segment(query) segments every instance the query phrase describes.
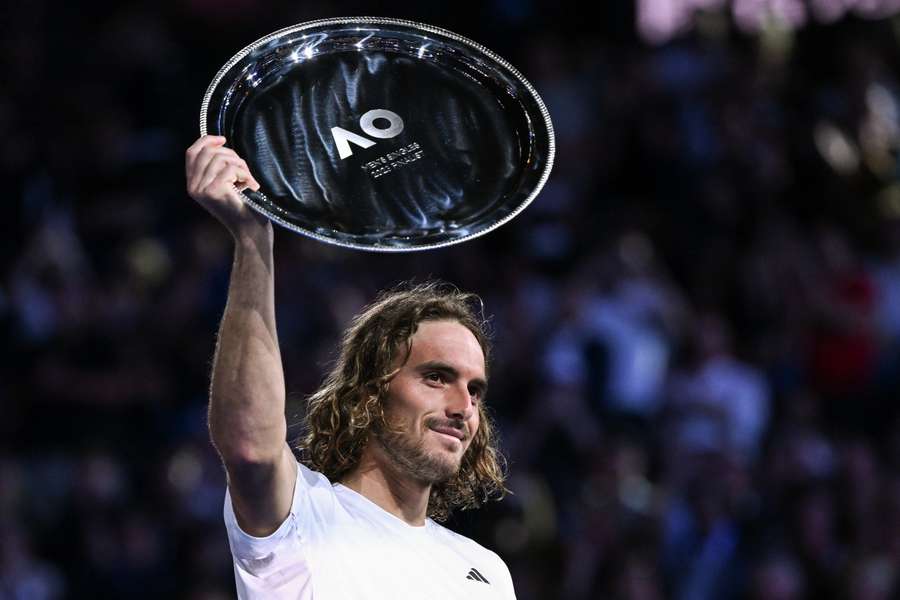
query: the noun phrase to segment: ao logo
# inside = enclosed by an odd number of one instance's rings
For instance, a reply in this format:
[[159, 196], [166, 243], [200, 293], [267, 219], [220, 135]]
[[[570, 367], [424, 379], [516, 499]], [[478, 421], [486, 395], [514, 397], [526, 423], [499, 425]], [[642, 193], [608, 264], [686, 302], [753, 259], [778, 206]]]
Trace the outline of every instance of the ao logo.
[[[363, 132], [374, 138], [387, 139], [395, 137], [403, 131], [404, 123], [401, 117], [394, 112], [384, 109], [373, 109], [365, 113], [360, 119], [359, 125]], [[352, 155], [352, 151], [350, 147], [351, 142], [363, 148], [369, 148], [377, 142], [339, 127], [332, 127], [331, 131], [340, 156], [342, 160]], [[385, 128], [377, 128], [374, 123], [376, 119], [383, 119], [389, 121], [389, 126]]]

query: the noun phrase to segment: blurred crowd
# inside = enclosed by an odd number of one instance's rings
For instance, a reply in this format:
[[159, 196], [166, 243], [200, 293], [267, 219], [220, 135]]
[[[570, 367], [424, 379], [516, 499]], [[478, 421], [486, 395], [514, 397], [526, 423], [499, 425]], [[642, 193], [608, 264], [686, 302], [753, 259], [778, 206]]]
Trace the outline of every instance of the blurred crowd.
[[279, 230], [276, 242], [278, 323], [289, 393], [288, 419], [297, 424], [305, 396], [316, 388], [348, 319], [380, 290], [403, 279], [437, 277], [482, 295], [493, 324], [496, 349], [489, 399], [509, 459], [511, 497], [453, 518], [450, 525], [497, 551], [510, 566], [519, 599], [887, 600], [900, 598], [900, 282], [900, 21], [841, 21], [788, 33], [775, 22], [752, 38], [737, 32], [724, 13], [700, 13], [694, 30], [660, 47], [639, 40], [631, 2], [601, 3], [595, 22], [574, 18], [574, 3], [497, 0], [452, 5], [271, 2], [263, 12], [251, 0], [63, 3], [38, 0], [5, 7], [11, 24], [0, 37], [4, 84], [0, 89], [0, 166], [7, 191], [0, 259], [0, 599], [116, 598], [233, 598], [233, 575], [222, 518], [224, 475], [208, 439], [205, 417], [209, 367], [227, 288], [231, 249], [228, 235], [184, 193], [183, 152], [196, 136], [200, 97], [217, 69], [239, 48], [272, 30], [311, 18], [366, 13], [419, 19], [474, 37], [516, 64], [543, 95], [557, 128], [558, 160], [546, 189], [520, 217], [485, 237], [441, 251], [389, 256], [341, 250]]

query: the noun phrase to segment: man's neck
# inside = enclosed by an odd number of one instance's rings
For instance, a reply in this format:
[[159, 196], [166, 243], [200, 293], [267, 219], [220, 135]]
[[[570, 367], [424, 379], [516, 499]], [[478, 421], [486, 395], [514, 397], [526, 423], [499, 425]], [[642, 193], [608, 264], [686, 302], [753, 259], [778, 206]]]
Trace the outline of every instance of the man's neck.
[[341, 479], [340, 483], [365, 497], [386, 511], [413, 526], [422, 526], [425, 522], [431, 486], [400, 475], [395, 470], [385, 467], [386, 461], [379, 460], [367, 448], [356, 468]]

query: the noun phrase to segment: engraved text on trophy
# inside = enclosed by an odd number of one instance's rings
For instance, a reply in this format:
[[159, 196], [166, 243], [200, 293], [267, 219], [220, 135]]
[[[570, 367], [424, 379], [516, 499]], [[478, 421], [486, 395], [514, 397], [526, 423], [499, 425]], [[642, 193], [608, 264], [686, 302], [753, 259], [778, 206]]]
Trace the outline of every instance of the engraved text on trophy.
[[362, 165], [362, 169], [371, 176], [376, 179], [396, 169], [418, 160], [424, 156], [424, 152], [416, 141], [410, 144]]

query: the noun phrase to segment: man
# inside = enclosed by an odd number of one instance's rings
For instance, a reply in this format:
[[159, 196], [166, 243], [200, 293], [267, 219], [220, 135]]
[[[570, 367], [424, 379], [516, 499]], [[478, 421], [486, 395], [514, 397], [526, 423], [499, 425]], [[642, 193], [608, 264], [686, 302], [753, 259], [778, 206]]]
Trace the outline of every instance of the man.
[[234, 238], [235, 252], [227, 303], [220, 329], [211, 382], [209, 420], [212, 439], [228, 472], [225, 515], [239, 598], [356, 600], [363, 599], [515, 598], [509, 570], [497, 555], [435, 523], [453, 509], [473, 507], [504, 491], [500, 459], [483, 403], [487, 385], [486, 363], [488, 345], [482, 323], [471, 307], [472, 296], [432, 284], [385, 294], [358, 316], [345, 333], [338, 362], [309, 403], [306, 434], [300, 449], [306, 464], [299, 464], [286, 441], [285, 388], [275, 324], [271, 223], [244, 205], [235, 189], [259, 189], [245, 162], [217, 136], [203, 136], [188, 149], [186, 160], [188, 193], [224, 224]]

